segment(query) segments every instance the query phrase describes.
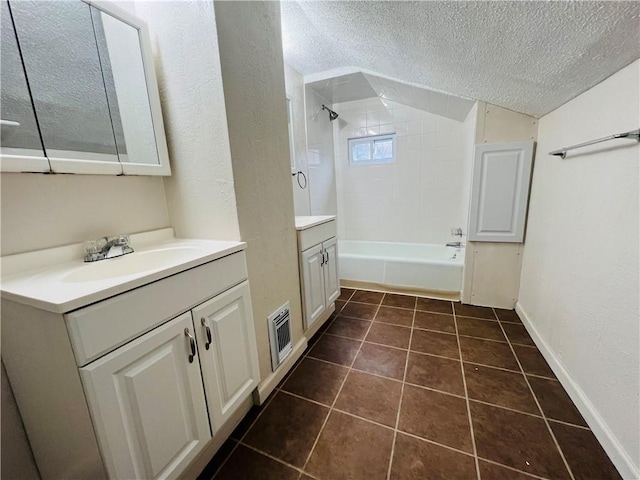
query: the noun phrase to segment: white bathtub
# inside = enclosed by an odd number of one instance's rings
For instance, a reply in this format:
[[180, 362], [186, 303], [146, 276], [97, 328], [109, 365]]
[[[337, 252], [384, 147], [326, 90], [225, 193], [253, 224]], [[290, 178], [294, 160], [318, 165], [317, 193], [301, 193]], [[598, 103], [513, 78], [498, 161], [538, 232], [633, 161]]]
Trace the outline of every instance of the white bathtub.
[[423, 244], [340, 240], [338, 252], [340, 281], [346, 286], [356, 286], [360, 284], [378, 285], [400, 289], [448, 294], [459, 294], [461, 290], [464, 259], [464, 248], [460, 249], [433, 244]]

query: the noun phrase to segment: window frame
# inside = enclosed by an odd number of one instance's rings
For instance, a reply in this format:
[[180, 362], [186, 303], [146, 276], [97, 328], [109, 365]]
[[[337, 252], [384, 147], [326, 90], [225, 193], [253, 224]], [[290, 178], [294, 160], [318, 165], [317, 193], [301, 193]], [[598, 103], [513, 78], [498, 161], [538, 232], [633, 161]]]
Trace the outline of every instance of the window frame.
[[[396, 133], [391, 133], [387, 134], [381, 134], [348, 138], [348, 156], [349, 166], [365, 166], [391, 164], [396, 162]], [[392, 143], [392, 157], [380, 160], [373, 159], [375, 143], [381, 141], [386, 141], [391, 139]], [[370, 147], [371, 156], [370, 160], [354, 161], [353, 156], [353, 148], [358, 145], [362, 145], [367, 143]]]

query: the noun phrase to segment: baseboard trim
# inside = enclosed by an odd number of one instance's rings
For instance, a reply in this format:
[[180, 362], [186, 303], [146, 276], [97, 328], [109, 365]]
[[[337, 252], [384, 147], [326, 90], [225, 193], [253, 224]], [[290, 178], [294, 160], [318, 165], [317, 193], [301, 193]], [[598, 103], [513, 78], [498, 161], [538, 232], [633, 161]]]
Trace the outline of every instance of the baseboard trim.
[[607, 454], [624, 479], [640, 479], [640, 468], [635, 465], [614, 434], [580, 387], [573, 379], [566, 368], [537, 330], [522, 305], [518, 302], [515, 309], [538, 348], [580, 412]]
[[286, 375], [304, 352], [307, 346], [307, 339], [304, 335], [295, 345], [292, 351], [280, 366], [266, 378], [262, 381], [258, 387], [254, 392], [254, 402], [258, 405], [262, 405], [280, 382]]

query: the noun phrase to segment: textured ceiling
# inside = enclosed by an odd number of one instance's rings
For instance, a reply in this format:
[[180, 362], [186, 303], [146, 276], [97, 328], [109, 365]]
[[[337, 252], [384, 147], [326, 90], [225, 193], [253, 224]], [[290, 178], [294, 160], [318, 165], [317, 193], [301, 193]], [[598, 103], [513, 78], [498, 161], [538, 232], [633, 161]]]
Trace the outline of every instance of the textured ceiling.
[[464, 120], [473, 106], [474, 101], [457, 96], [421, 87], [363, 72], [356, 72], [308, 82], [306, 85], [314, 90], [330, 103], [339, 103], [369, 98], [378, 97], [460, 121]]
[[320, 1], [287, 1], [281, 3], [284, 54], [286, 62], [304, 75], [350, 67], [376, 72], [400, 80], [488, 102], [539, 117], [558, 107], [640, 57], [640, 2], [613, 1], [609, 2], [531, 2], [525, 1], [483, 2]]

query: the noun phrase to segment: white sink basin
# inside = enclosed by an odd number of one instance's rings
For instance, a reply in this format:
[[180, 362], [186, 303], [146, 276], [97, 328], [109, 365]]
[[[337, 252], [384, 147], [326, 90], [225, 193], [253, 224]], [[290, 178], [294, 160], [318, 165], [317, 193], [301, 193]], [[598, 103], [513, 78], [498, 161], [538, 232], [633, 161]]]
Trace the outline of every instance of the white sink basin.
[[202, 248], [190, 245], [177, 245], [157, 248], [129, 254], [123, 256], [84, 264], [62, 275], [60, 280], [64, 282], [79, 282], [96, 281], [138, 274], [162, 268], [169, 264], [175, 264], [193, 258]]
[[79, 244], [6, 257], [2, 259], [2, 279], [0, 286], [2, 297], [13, 301], [56, 313], [65, 313], [206, 263], [243, 250], [247, 246], [243, 242], [184, 239], [175, 239], [171, 228], [132, 235], [131, 244], [135, 251], [124, 256], [87, 263], [82, 262], [83, 245]]

